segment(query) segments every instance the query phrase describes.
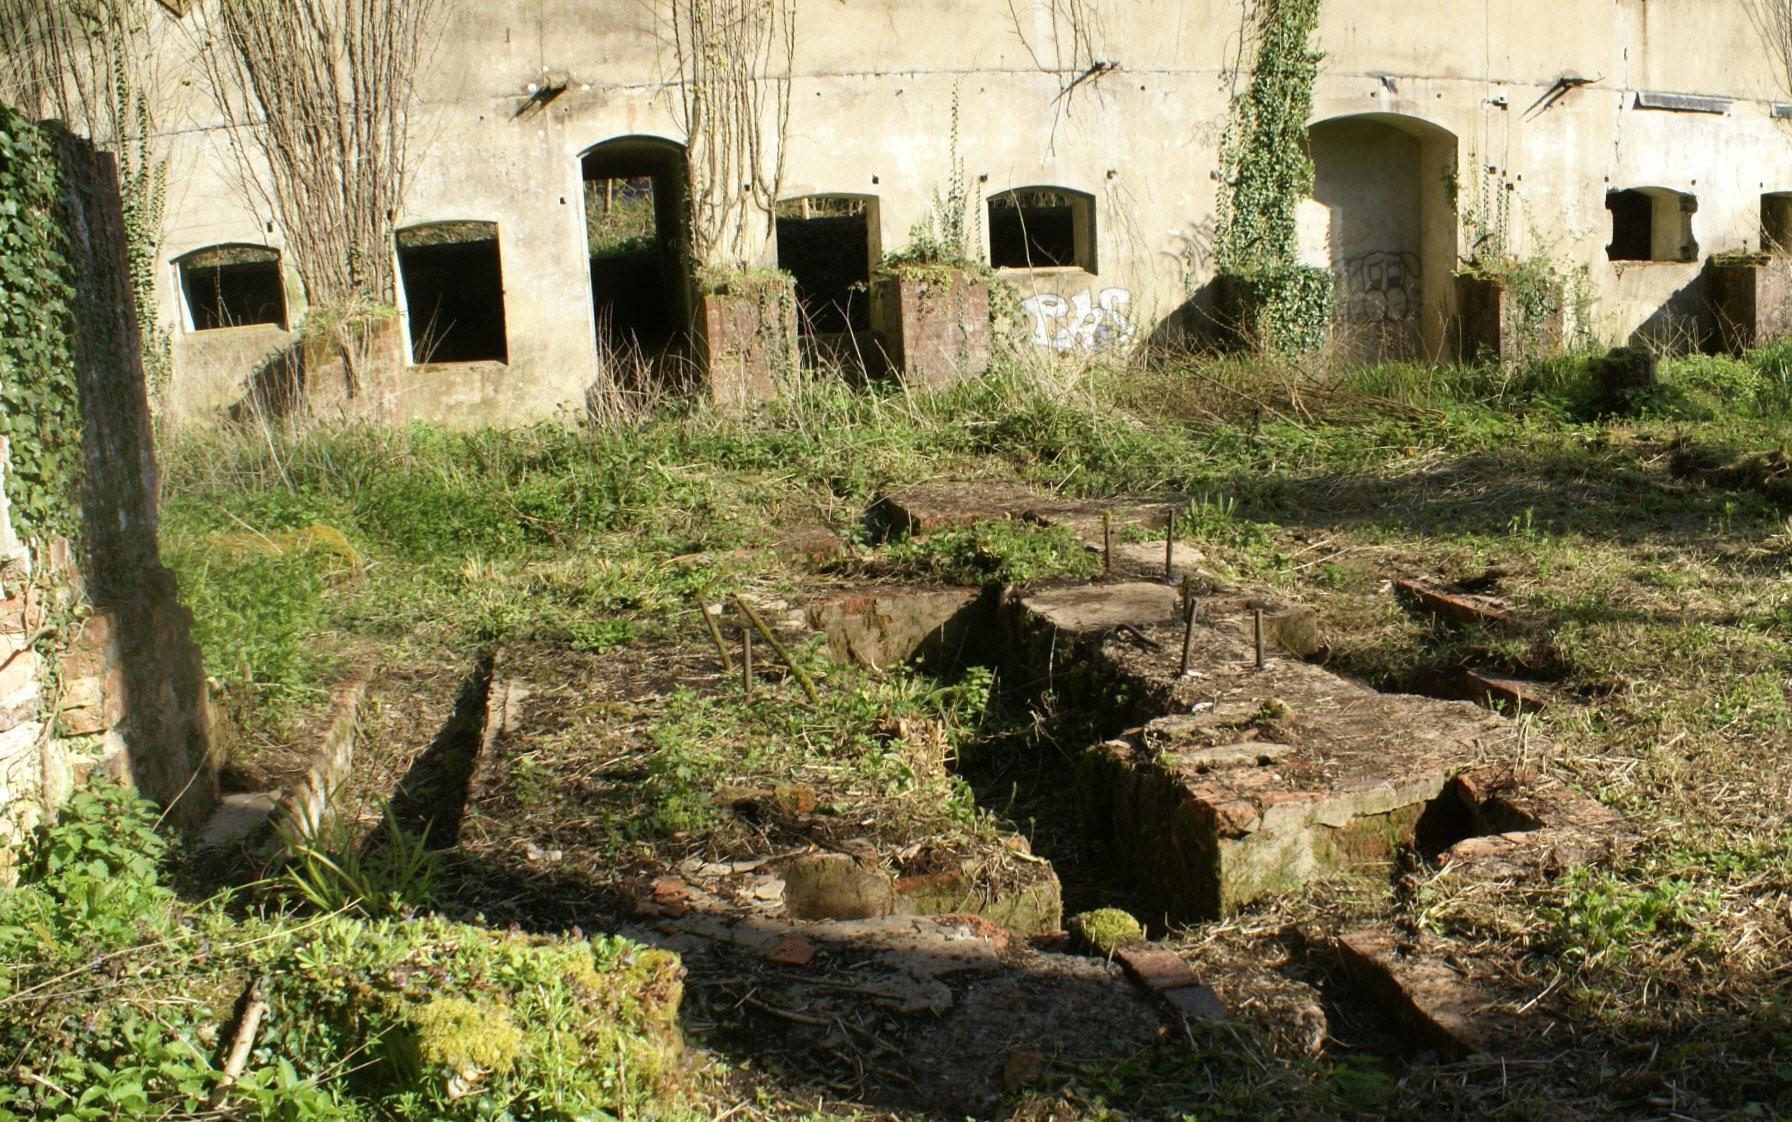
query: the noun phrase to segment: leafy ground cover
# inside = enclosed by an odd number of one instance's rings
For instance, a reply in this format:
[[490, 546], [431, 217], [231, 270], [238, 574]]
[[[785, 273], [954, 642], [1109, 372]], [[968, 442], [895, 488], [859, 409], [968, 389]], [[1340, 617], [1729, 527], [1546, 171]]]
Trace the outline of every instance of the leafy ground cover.
[[[768, 846], [866, 839], [895, 851], [940, 838], [989, 854], [1018, 834], [1056, 866], [1077, 903], [1138, 906], [1082, 848], [1066, 780], [1082, 747], [1075, 715], [1017, 709], [987, 675], [830, 668], [811, 645], [794, 652], [821, 692], [812, 706], [773, 660], [758, 697], [745, 699], [710, 647], [699, 607], [739, 592], [775, 604], [822, 581], [1027, 582], [1090, 576], [1096, 562], [1060, 532], [987, 525], [894, 547], [867, 540], [860, 517], [880, 487], [931, 479], [1015, 481], [1076, 496], [1180, 495], [1180, 531], [1217, 568], [1317, 610], [1331, 667], [1389, 689], [1424, 688], [1430, 674], [1469, 665], [1543, 682], [1550, 704], [1529, 719], [1555, 750], [1536, 765], [1626, 814], [1640, 838], [1619, 862], [1530, 884], [1464, 884], [1416, 860], [1381, 877], [1337, 877], [1219, 924], [1160, 932], [1194, 962], [1248, 959], [1327, 992], [1326, 939], [1368, 915], [1432, 935], [1475, 969], [1522, 980], [1563, 1031], [1522, 1055], [1447, 1063], [1403, 1049], [1370, 1014], [1333, 1002], [1329, 1044], [1315, 1056], [1248, 1018], [1127, 1051], [1057, 1058], [1011, 1088], [1001, 1114], [1014, 1119], [1233, 1117], [1772, 1117], [1792, 1112], [1792, 839], [1782, 815], [1792, 790], [1789, 514], [1783, 506], [1785, 357], [1666, 362], [1663, 388], [1622, 419], [1592, 417], [1585, 365], [1568, 358], [1524, 368], [1367, 367], [1317, 376], [1228, 359], [1158, 369], [1022, 370], [928, 397], [815, 382], [746, 419], [681, 407], [599, 430], [453, 434], [427, 428], [181, 433], [165, 442], [164, 548], [196, 617], [241, 785], [268, 786], [289, 773], [337, 680], [371, 678], [363, 834], [432, 748], [484, 651], [517, 652], [558, 706], [416, 895], [415, 876], [312, 864], [308, 882], [231, 891], [177, 874], [188, 901], [157, 885], [157, 850], [123, 807], [82, 811], [45, 848], [101, 847], [79, 860], [46, 856], [0, 917], [12, 977], [0, 999], [0, 1027], [19, 1057], [0, 1107], [22, 1117], [181, 1117], [202, 1115], [243, 988], [262, 975], [287, 1027], [258, 1046], [233, 1102], [244, 1117], [762, 1117], [934, 1117], [720, 1025], [708, 1000], [685, 1062], [664, 1060], [673, 969], [648, 951], [576, 929], [628, 909], [638, 881], [682, 862], [734, 859]], [[1405, 611], [1386, 586], [1399, 575], [1499, 593], [1517, 622], [1508, 629], [1445, 627]], [[589, 971], [625, 979], [636, 1013], [592, 1002]], [[577, 895], [529, 850], [584, 871]]]

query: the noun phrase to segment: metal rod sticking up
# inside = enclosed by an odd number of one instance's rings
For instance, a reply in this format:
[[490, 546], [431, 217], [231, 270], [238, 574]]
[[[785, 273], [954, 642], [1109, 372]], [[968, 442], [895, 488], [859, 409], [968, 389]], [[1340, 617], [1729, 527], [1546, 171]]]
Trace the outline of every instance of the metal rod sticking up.
[[742, 628], [741, 633], [741, 658], [743, 691], [746, 698], [751, 701], [753, 690], [752, 638], [750, 629]]
[[1103, 538], [1103, 554], [1104, 574], [1112, 574], [1112, 527], [1111, 512], [1104, 511], [1102, 516]]
[[721, 660], [724, 674], [731, 673], [734, 669], [733, 660], [723, 638], [715, 616], [710, 611], [707, 605], [700, 602], [698, 606], [710, 636]]
[[1164, 555], [1164, 578], [1167, 582], [1173, 578], [1173, 548], [1176, 532], [1176, 513], [1173, 508], [1168, 514]]
[[1180, 669], [1180, 676], [1187, 677], [1190, 672], [1193, 633], [1198, 609], [1193, 593], [1193, 576], [1185, 573], [1182, 583], [1182, 605], [1185, 621], [1185, 631], [1182, 647]]
[[1265, 664], [1264, 643], [1264, 612], [1262, 608], [1253, 609], [1255, 661], [1255, 669], [1262, 670]]

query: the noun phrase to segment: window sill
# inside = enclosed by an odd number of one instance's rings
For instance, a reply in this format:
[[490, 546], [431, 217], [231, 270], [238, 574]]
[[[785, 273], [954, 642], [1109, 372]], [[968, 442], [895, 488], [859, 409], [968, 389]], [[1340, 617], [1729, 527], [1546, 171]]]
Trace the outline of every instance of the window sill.
[[993, 267], [996, 273], [1005, 278], [1025, 276], [1082, 276], [1094, 278], [1100, 275], [1080, 265], [1066, 266], [1015, 266]]
[[186, 328], [184, 334], [190, 338], [215, 338], [236, 335], [261, 334], [277, 334], [286, 335], [291, 333], [291, 329], [279, 323], [256, 323], [207, 328]]

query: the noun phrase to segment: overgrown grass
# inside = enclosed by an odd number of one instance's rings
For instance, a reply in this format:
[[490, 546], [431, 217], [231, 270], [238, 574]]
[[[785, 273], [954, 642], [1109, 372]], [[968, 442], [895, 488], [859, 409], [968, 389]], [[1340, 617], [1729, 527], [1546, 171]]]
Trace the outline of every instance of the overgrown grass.
[[[1542, 678], [1560, 697], [1536, 722], [1556, 750], [1538, 766], [1627, 813], [1642, 835], [1642, 857], [1535, 885], [1473, 888], [1441, 882], [1395, 905], [1392, 917], [1535, 983], [1540, 1003], [1575, 1026], [1563, 1047], [1591, 1062], [1627, 1033], [1669, 1042], [1676, 1088], [1737, 1110], [1792, 1110], [1792, 1082], [1777, 1075], [1792, 1047], [1775, 948], [1785, 946], [1792, 873], [1778, 815], [1792, 753], [1790, 529], [1781, 491], [1788, 348], [1733, 359], [1676, 359], [1663, 364], [1663, 388], [1631, 419], [1595, 418], [1586, 360], [1572, 356], [1514, 368], [1385, 365], [1321, 375], [1223, 360], [1157, 371], [1003, 372], [931, 397], [814, 383], [744, 419], [673, 406], [624, 427], [456, 434], [429, 429], [180, 434], [167, 446], [164, 536], [226, 702], [242, 723], [277, 739], [305, 713], [341, 662], [527, 640], [593, 653], [694, 633], [694, 605], [751, 584], [777, 590], [791, 579], [774, 550], [788, 536], [825, 528], [867, 552], [858, 519], [878, 489], [933, 478], [1003, 478], [1078, 495], [1176, 494], [1190, 501], [1180, 527], [1217, 567], [1318, 609], [1336, 668], [1387, 687], [1410, 687], [1424, 667], [1473, 665]], [[652, 766], [625, 775], [637, 797], [606, 825], [624, 843], [713, 828], [718, 784], [830, 787], [797, 774], [811, 764], [861, 800], [912, 792], [912, 763], [887, 721], [939, 716], [944, 702], [908, 697], [916, 682], [839, 675], [817, 712], [670, 691], [654, 714]], [[1302, 1073], [1301, 1109], [1413, 1113], [1425, 1094], [1446, 1095], [1465, 1114], [1625, 1113], [1625, 1098], [1601, 1084], [1569, 1094], [1549, 1070], [1465, 1070], [1430, 1081], [1364, 1064]], [[937, 580], [1016, 581], [1086, 573], [1092, 559], [1051, 535], [1008, 526], [969, 529], [875, 555], [885, 566]], [[1205, 1067], [1152, 1053], [1128, 1071], [1078, 1071], [1030, 1117], [1153, 1117], [1126, 1104], [1190, 1103], [1178, 1088], [1223, 1088], [1247, 1115], [1268, 1085], [1217, 1060]], [[1515, 631], [1448, 629], [1411, 617], [1383, 589], [1390, 575], [1491, 583], [1524, 624]], [[523, 758], [511, 770], [511, 793], [546, 805], [574, 790], [555, 760]], [[957, 829], [977, 819], [961, 792], [933, 787]]]
[[[680, 970], [676, 957], [613, 938], [533, 938], [430, 918], [407, 921], [273, 910], [235, 914], [227, 897], [185, 906], [158, 879], [163, 846], [153, 829], [153, 809], [122, 788], [101, 784], [77, 793], [34, 847], [23, 884], [0, 896], [0, 1034], [9, 1062], [0, 1072], [0, 1119], [94, 1120], [209, 1117], [226, 1108], [235, 1117], [293, 1122], [635, 1116], [672, 1119], [694, 1118], [675, 1088]], [[233, 1027], [255, 1001], [267, 1006], [245, 1066], [233, 1079], [224, 1073]]]

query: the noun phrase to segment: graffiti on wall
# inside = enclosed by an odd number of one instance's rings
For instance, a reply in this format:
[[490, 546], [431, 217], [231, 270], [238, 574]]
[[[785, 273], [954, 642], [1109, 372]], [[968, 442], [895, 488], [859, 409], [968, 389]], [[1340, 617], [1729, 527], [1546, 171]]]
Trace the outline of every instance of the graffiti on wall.
[[1352, 322], [1403, 325], [1417, 318], [1420, 311], [1420, 262], [1417, 254], [1403, 251], [1373, 251], [1346, 260], [1342, 266], [1348, 317]]
[[1031, 318], [1033, 327], [1032, 340], [1036, 345], [1064, 352], [1075, 350], [1092, 351], [1124, 343], [1135, 337], [1136, 329], [1129, 316], [1132, 295], [1127, 289], [1110, 288], [1099, 291], [1084, 289], [1068, 297], [1054, 293], [1040, 293], [1022, 301], [1022, 309]]

